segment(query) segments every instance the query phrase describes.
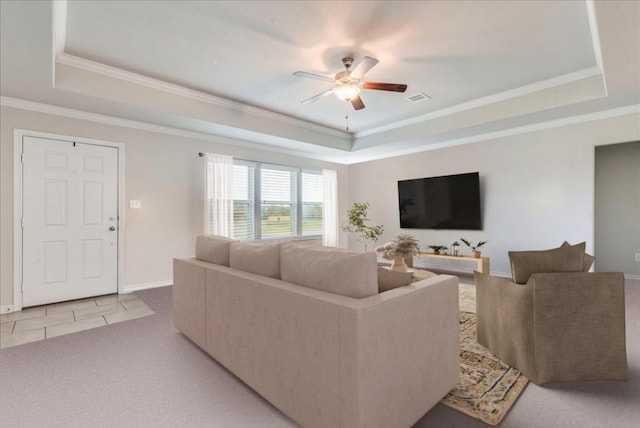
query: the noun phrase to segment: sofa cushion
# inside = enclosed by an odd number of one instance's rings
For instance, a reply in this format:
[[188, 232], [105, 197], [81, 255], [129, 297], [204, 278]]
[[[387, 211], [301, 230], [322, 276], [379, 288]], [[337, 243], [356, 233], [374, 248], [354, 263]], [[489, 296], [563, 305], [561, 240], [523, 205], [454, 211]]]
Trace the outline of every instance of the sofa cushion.
[[378, 291], [381, 293], [385, 291], [400, 287], [405, 286], [411, 283], [413, 274], [410, 272], [404, 272], [394, 271], [390, 269], [383, 267], [378, 267]]
[[232, 268], [244, 271], [277, 279], [280, 279], [280, 242], [235, 242], [230, 245], [229, 266]]
[[534, 273], [573, 272], [579, 272], [583, 270], [583, 266], [584, 254], [586, 243], [583, 243], [572, 246], [564, 247], [541, 251], [512, 251], [508, 252], [511, 266], [513, 281], [519, 284], [526, 284], [530, 276]]
[[214, 235], [201, 235], [197, 237], [196, 244], [196, 253], [195, 255], [197, 259], [211, 263], [227, 266], [229, 266], [229, 256], [230, 244], [237, 241], [226, 237]]
[[[595, 257], [585, 252], [584, 254], [583, 265], [583, 272], [588, 272], [595, 260]], [[571, 246], [567, 241], [564, 241], [561, 247], [564, 247]]]
[[362, 253], [330, 247], [314, 247], [291, 244], [281, 244], [281, 278], [285, 281], [349, 297], [360, 298], [378, 294], [377, 273], [377, 261], [375, 252]]

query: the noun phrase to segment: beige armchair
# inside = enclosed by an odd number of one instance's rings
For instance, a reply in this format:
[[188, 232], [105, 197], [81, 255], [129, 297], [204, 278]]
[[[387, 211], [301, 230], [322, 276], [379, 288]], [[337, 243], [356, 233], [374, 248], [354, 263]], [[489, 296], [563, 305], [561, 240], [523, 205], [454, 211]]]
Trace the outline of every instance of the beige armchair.
[[[475, 272], [477, 300], [477, 341], [506, 363], [515, 367], [536, 384], [559, 381], [608, 380], [628, 380], [625, 332], [624, 274], [620, 273], [587, 273], [593, 259], [584, 262], [584, 243], [574, 246], [567, 246], [552, 250], [510, 253], [514, 281]], [[545, 269], [550, 273], [539, 273]]]

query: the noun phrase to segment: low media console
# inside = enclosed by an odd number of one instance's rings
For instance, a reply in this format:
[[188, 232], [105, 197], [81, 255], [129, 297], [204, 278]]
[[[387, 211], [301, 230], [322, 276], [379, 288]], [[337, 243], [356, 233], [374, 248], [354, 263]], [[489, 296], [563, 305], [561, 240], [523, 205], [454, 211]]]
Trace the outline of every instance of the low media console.
[[490, 257], [477, 257], [463, 256], [443, 255], [431, 253], [422, 252], [413, 258], [440, 259], [455, 260], [469, 262], [474, 262], [476, 265], [476, 270], [481, 273], [490, 273]]

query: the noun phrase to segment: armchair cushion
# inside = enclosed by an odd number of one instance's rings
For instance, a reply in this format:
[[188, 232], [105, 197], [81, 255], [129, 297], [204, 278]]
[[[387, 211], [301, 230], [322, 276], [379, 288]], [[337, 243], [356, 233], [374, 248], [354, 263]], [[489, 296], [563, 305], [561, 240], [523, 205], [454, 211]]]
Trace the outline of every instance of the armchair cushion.
[[525, 284], [533, 273], [568, 272], [581, 272], [583, 268], [586, 242], [580, 244], [541, 251], [511, 251], [508, 253], [511, 264], [512, 275], [514, 283]]

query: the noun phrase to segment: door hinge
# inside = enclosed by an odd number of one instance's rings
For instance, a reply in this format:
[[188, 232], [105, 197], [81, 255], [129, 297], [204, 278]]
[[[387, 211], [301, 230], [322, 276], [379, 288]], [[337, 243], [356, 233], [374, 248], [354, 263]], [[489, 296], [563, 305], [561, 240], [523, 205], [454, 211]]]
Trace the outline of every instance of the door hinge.
[[24, 218], [21, 218], [21, 227], [24, 228]]
[[21, 153], [20, 159], [21, 163], [24, 163], [24, 153]]

